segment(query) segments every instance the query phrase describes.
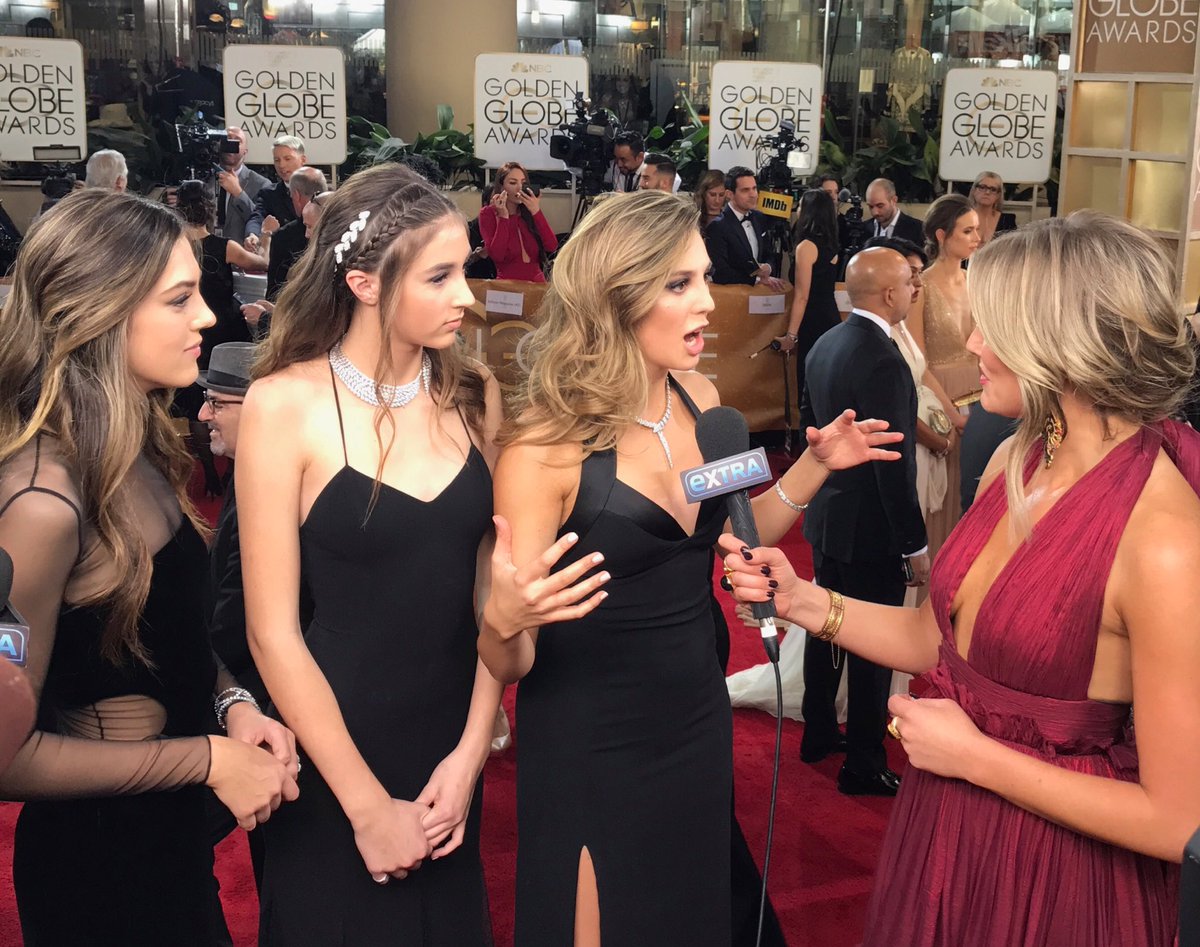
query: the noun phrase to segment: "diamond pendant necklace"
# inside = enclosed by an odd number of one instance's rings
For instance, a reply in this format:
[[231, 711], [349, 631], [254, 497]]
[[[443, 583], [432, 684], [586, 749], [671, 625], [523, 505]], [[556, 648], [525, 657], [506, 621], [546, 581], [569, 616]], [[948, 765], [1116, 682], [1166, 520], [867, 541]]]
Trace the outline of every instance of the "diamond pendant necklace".
[[669, 468], [673, 470], [673, 463], [670, 448], [664, 432], [666, 426], [670, 419], [672, 410], [672, 401], [670, 381], [668, 377], [666, 385], [666, 406], [664, 414], [658, 422], [651, 422], [635, 416], [635, 422], [640, 426], [649, 430], [656, 435], [665, 453]]
[[344, 353], [340, 341], [329, 351], [328, 360], [334, 372], [352, 394], [368, 404], [376, 407], [383, 406], [390, 408], [404, 407], [413, 401], [421, 390], [429, 395], [432, 366], [430, 357], [427, 352], [423, 352], [421, 369], [413, 380], [401, 385], [376, 384], [375, 380], [360, 371]]

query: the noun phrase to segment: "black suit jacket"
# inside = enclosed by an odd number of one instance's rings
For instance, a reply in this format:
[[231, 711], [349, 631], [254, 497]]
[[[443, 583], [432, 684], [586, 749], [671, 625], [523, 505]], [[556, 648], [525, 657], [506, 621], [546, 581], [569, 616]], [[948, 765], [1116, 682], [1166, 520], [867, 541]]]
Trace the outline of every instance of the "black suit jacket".
[[267, 277], [267, 299], [273, 301], [277, 298], [278, 293], [287, 279], [290, 269], [296, 260], [304, 251], [307, 245], [304, 222], [300, 220], [294, 220], [282, 226], [273, 236], [270, 244]]
[[241, 570], [240, 549], [234, 478], [229, 477], [224, 502], [219, 515], [215, 537], [210, 552], [210, 575], [212, 600], [210, 604], [209, 627], [213, 649], [241, 686], [249, 690], [262, 707], [266, 707], [268, 698], [265, 686], [250, 654], [246, 633], [244, 590]]
[[843, 562], [877, 560], [914, 553], [928, 544], [916, 490], [916, 391], [908, 365], [889, 336], [870, 320], [852, 312], [846, 321], [823, 334], [806, 359], [806, 381], [801, 413], [801, 425], [825, 426], [847, 408], [854, 408], [859, 419], [887, 419], [892, 430], [904, 434], [904, 440], [893, 447], [903, 455], [900, 461], [878, 461], [830, 474], [810, 504], [804, 519], [804, 537], [827, 557]]
[[[892, 236], [910, 241], [923, 249], [925, 242], [922, 221], [905, 213], [901, 212], [893, 230]], [[872, 236], [879, 236], [881, 232], [880, 224], [876, 221]]]
[[[769, 256], [755, 260], [745, 228], [727, 204], [723, 213], [710, 224], [704, 233], [704, 240], [714, 269], [713, 282], [719, 284], [740, 284], [753, 285], [755, 281], [754, 274], [760, 263], [770, 263], [773, 276], [780, 276], [780, 260]], [[757, 210], [751, 210], [750, 215], [751, 224], [758, 239], [761, 254], [766, 254], [771, 241], [768, 237], [770, 225], [767, 217]]]
[[274, 215], [281, 225], [297, 219], [288, 186], [281, 180], [261, 189], [256, 199], [254, 212], [246, 224], [245, 231], [246, 235], [260, 236], [265, 216]]

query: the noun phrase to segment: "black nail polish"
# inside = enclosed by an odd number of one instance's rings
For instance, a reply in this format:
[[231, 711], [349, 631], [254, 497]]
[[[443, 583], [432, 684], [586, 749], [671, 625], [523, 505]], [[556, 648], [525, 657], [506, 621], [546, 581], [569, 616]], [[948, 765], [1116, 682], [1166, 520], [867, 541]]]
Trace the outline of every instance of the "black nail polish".
[[728, 592], [732, 592], [733, 588], [729, 578], [726, 576], [722, 576], [720, 583], [721, 587]]
[[768, 590], [767, 595], [769, 599], [773, 600], [775, 596], [775, 592], [772, 590]]
[[753, 559], [752, 553], [749, 547], [743, 546], [740, 551], [742, 556], [747, 562]]
[[779, 583], [775, 580], [771, 579], [768, 584], [771, 589], [776, 589], [779, 587]]
[[770, 576], [771, 571], [769, 566], [763, 565], [760, 570], [764, 576]]

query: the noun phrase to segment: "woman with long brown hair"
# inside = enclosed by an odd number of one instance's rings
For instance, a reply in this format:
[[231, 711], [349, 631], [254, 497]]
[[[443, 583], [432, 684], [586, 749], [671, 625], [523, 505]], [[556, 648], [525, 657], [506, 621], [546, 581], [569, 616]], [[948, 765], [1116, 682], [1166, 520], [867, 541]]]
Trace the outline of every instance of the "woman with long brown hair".
[[[205, 532], [185, 492], [193, 463], [169, 420], [173, 390], [195, 382], [202, 330], [214, 322], [198, 291], [200, 270], [180, 219], [168, 208], [132, 196], [94, 189], [70, 196], [32, 227], [17, 258], [11, 293], [0, 314], [0, 544], [14, 559], [12, 602], [30, 627], [22, 660], [40, 698], [40, 725], [0, 780], [0, 798], [26, 800], [15, 834], [14, 879], [26, 944], [157, 944], [221, 942], [203, 786], [208, 785], [246, 829], [266, 820], [283, 799], [295, 799], [297, 763], [289, 732], [260, 714], [255, 703], [214, 661], [204, 623]], [[218, 722], [230, 736], [206, 736]]]
[[[467, 947], [491, 942], [478, 845], [481, 798], [475, 787], [488, 751], [501, 688], [476, 658], [476, 611], [488, 594], [492, 439], [500, 418], [499, 386], [485, 368], [461, 355], [455, 335], [473, 298], [462, 273], [469, 251], [464, 219], [443, 195], [402, 165], [384, 165], [354, 174], [330, 200], [275, 309], [272, 330], [243, 406], [236, 474], [246, 592], [248, 641], [273, 703], [297, 736], [304, 759], [302, 801], [266, 834], [260, 944], [392, 944]], [[514, 572], [502, 562], [490, 570], [492, 594], [526, 615], [582, 571], [565, 570], [521, 600]], [[302, 580], [312, 594], [314, 620], [303, 630], [296, 613]]]
[[480, 231], [489, 256], [496, 266], [497, 278], [538, 282], [545, 282], [544, 268], [547, 260], [558, 248], [557, 238], [540, 208], [540, 195], [529, 185], [527, 172], [518, 162], [508, 162], [498, 169], [489, 203], [482, 209], [479, 218]]

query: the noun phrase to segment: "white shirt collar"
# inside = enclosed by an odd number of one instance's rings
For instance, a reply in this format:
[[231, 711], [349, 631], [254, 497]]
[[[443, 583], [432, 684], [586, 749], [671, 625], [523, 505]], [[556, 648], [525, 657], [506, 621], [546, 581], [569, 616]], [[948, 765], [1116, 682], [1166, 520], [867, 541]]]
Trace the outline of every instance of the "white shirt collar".
[[890, 338], [892, 337], [891, 324], [885, 319], [875, 314], [860, 308], [853, 308], [852, 313], [867, 319], [875, 324]]
[[880, 229], [886, 230], [895, 226], [898, 221], [901, 211], [899, 205], [897, 204], [895, 215]]

